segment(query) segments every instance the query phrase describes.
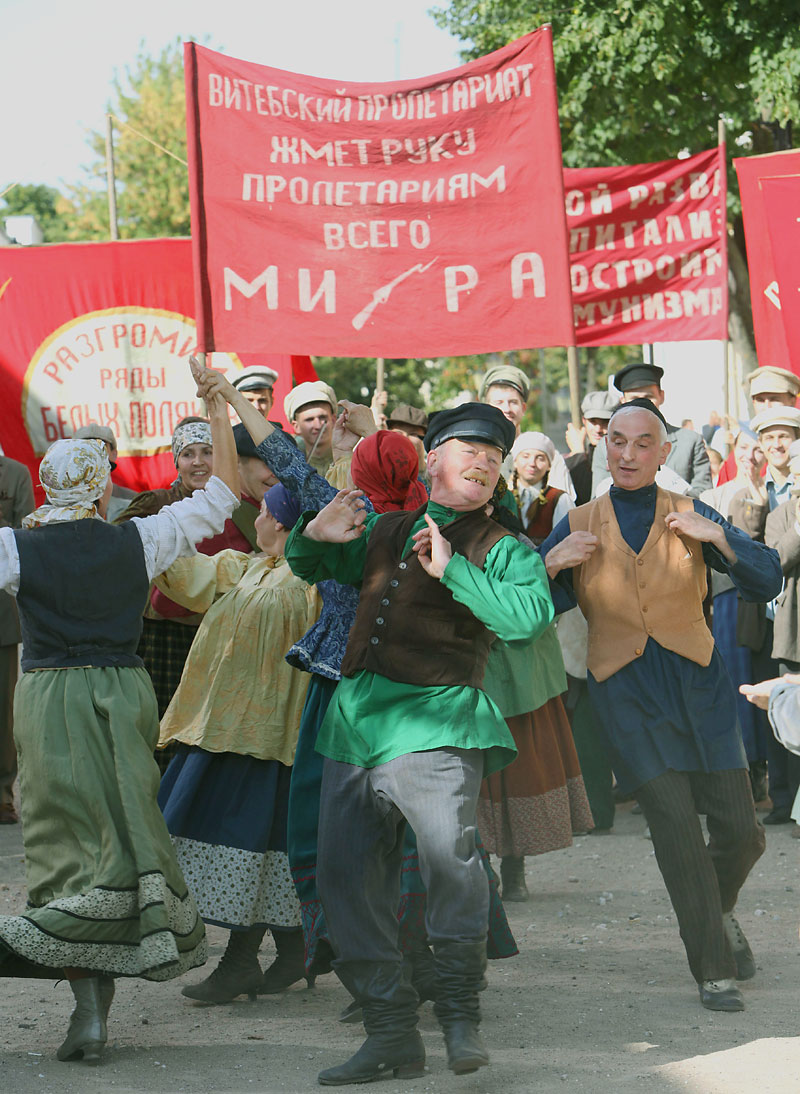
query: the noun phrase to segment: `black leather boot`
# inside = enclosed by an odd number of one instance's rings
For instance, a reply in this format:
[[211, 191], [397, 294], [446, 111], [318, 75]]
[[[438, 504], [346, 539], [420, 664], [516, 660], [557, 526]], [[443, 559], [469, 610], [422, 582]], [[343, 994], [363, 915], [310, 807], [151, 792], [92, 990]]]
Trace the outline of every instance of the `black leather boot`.
[[529, 900], [529, 893], [527, 889], [525, 879], [524, 856], [503, 856], [501, 862], [502, 900], [506, 902], [524, 902]]
[[480, 1011], [478, 995], [486, 967], [486, 940], [482, 939], [469, 942], [446, 941], [433, 943], [437, 980], [437, 992], [434, 1011], [443, 1029], [447, 1049], [448, 1067], [457, 1074], [469, 1073], [489, 1064], [489, 1056], [479, 1031]]
[[390, 1072], [397, 1078], [414, 1078], [424, 1075], [425, 1053], [423, 1042], [417, 1028], [417, 994], [405, 979], [401, 962], [337, 962], [335, 969], [341, 981], [362, 1009], [367, 1039], [353, 1056], [343, 1064], [320, 1072], [318, 1080], [321, 1085], [343, 1085], [369, 1082], [380, 1078]]
[[266, 931], [265, 927], [256, 926], [245, 930], [231, 931], [226, 949], [218, 965], [206, 979], [197, 984], [184, 987], [181, 992], [185, 997], [210, 1004], [220, 1004], [229, 1002], [245, 993], [252, 1002], [261, 986], [263, 976], [257, 957], [260, 944]]
[[290, 930], [273, 930], [272, 933], [277, 952], [276, 958], [264, 973], [261, 985], [258, 989], [259, 994], [277, 994], [304, 978], [309, 988], [314, 986], [315, 975], [306, 973], [305, 966], [305, 944], [302, 928]]

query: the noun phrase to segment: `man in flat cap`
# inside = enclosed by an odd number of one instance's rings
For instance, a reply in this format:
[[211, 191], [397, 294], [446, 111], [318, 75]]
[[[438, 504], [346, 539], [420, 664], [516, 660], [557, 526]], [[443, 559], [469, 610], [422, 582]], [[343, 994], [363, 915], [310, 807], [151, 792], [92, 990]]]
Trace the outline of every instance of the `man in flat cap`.
[[342, 665], [342, 676], [319, 734], [317, 748], [325, 757], [319, 824], [318, 884], [336, 957], [334, 968], [363, 1011], [367, 1040], [348, 1062], [320, 1073], [322, 1085], [367, 1082], [390, 1070], [421, 1076], [426, 1054], [417, 1026], [417, 993], [403, 978], [396, 919], [403, 829], [407, 820], [416, 834], [427, 893], [426, 928], [434, 950], [437, 987], [435, 1010], [444, 1031], [450, 1069], [462, 1074], [489, 1063], [480, 1035], [478, 993], [486, 963], [488, 883], [475, 848], [476, 809], [482, 777], [508, 764], [517, 752], [502, 715], [481, 688], [489, 648], [495, 636], [508, 641], [538, 638], [553, 617], [546, 577], [537, 556], [484, 513], [499, 478], [501, 462], [514, 440], [514, 427], [500, 411], [477, 402], [433, 414], [425, 440], [431, 486], [430, 502], [416, 511], [365, 515], [358, 491], [343, 491], [319, 514], [304, 514], [287, 543], [286, 556], [294, 572], [311, 583], [330, 577], [361, 588], [359, 607]]
[[761, 411], [779, 406], [795, 407], [800, 389], [800, 377], [788, 370], [774, 366], [762, 366], [749, 373], [745, 379], [755, 414]]
[[[609, 492], [573, 510], [559, 523], [541, 547], [557, 612], [579, 605], [589, 625], [588, 686], [621, 791], [636, 794], [650, 827], [656, 857], [670, 896], [702, 1004], [711, 1010], [732, 1011], [745, 1007], [735, 980], [755, 975], [753, 956], [733, 912], [739, 890], [764, 848], [764, 832], [756, 818], [746, 757], [738, 724], [735, 692], [703, 615], [707, 566], [729, 576], [744, 599], [770, 600], [782, 587], [778, 553], [754, 541], [701, 501], [658, 488], [655, 474], [670, 452], [666, 421], [651, 401], [637, 398], [614, 412], [606, 440], [613, 484]], [[710, 840], [706, 846], [698, 814], [706, 814]]]
[[302, 383], [291, 389], [284, 399], [284, 410], [308, 462], [320, 475], [325, 476], [333, 461], [332, 446], [333, 427], [336, 419], [338, 405], [334, 389], [326, 383], [318, 380]]
[[403, 432], [415, 446], [419, 460], [419, 472], [420, 478], [426, 480], [426, 454], [423, 441], [428, 427], [428, 415], [422, 410], [409, 404], [398, 404], [387, 420], [386, 428], [391, 431]]
[[590, 500], [593, 494], [592, 467], [595, 449], [605, 436], [612, 413], [616, 410], [620, 402], [618, 397], [607, 391], [591, 391], [586, 394], [581, 404], [582, 428], [578, 430], [570, 423], [567, 427], [565, 440], [571, 453], [564, 459], [576, 492], [576, 504], [580, 505]]
[[264, 418], [268, 419], [274, 403], [274, 385], [278, 378], [278, 372], [268, 367], [256, 365], [233, 371], [227, 377], [233, 387], [239, 390]]
[[520, 434], [520, 424], [526, 408], [530, 392], [530, 381], [526, 374], [516, 366], [503, 364], [490, 367], [482, 381], [479, 394], [480, 401], [500, 410], [515, 428], [515, 438]]
[[[767, 458], [766, 474], [758, 483], [753, 482], [733, 497], [730, 506], [730, 519], [756, 540], [764, 541], [768, 516], [791, 499], [795, 478], [791, 469], [790, 447], [800, 436], [800, 409], [781, 402], [757, 412], [749, 426], [758, 436], [760, 444]], [[778, 675], [779, 663], [773, 656], [776, 602], [773, 598], [764, 604], [739, 604], [737, 616], [737, 643], [751, 649], [753, 679], [756, 683]], [[800, 783], [800, 761], [789, 753], [771, 733], [767, 733], [766, 742], [769, 789], [772, 810], [763, 818], [766, 825], [791, 823], [792, 805]]]
[[[117, 469], [118, 451], [116, 436], [110, 428], [93, 422], [76, 430], [73, 436], [79, 439], [98, 439], [104, 443], [107, 451], [112, 473]], [[112, 496], [108, 504], [106, 516], [107, 523], [113, 523], [128, 507], [132, 499], [137, 496], [136, 491], [112, 482]]]
[[[698, 497], [703, 491], [712, 487], [711, 468], [702, 436], [696, 432], [666, 423], [667, 437], [670, 446], [665, 465], [683, 479], [688, 485], [686, 492], [690, 497]], [[638, 361], [626, 365], [614, 376], [614, 385], [620, 393], [620, 402], [624, 404], [638, 398], [647, 398], [659, 408], [663, 403], [665, 396], [661, 384], [664, 370], [658, 366]], [[599, 484], [610, 476], [607, 466], [605, 443], [599, 443], [595, 449], [593, 464], [593, 491], [597, 494]]]

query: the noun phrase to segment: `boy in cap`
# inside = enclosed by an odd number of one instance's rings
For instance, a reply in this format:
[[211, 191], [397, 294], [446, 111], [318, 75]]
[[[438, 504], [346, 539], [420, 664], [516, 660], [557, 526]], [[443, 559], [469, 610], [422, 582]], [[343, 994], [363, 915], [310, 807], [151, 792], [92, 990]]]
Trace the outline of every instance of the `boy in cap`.
[[426, 472], [426, 454], [423, 442], [428, 426], [428, 415], [422, 410], [409, 404], [398, 404], [387, 420], [386, 426], [387, 430], [402, 432], [407, 436], [414, 446], [419, 458], [419, 470], [420, 478], [425, 478]]
[[269, 367], [255, 365], [231, 372], [227, 377], [233, 387], [242, 392], [248, 400], [259, 412], [267, 420], [274, 402], [274, 385], [278, 378], [278, 373]]
[[576, 491], [576, 504], [583, 504], [591, 499], [592, 493], [592, 464], [595, 448], [606, 435], [609, 419], [619, 404], [619, 399], [609, 392], [603, 391], [593, 391], [587, 393], [581, 403], [582, 429], [578, 430], [570, 423], [567, 427], [565, 438], [571, 453], [564, 459]]
[[338, 405], [334, 389], [326, 383], [318, 380], [304, 382], [291, 389], [284, 399], [284, 410], [309, 464], [324, 477], [333, 462], [332, 445], [332, 436]]
[[520, 433], [521, 421], [525, 411], [530, 392], [530, 381], [524, 372], [515, 366], [503, 364], [489, 368], [482, 381], [479, 396], [481, 402], [499, 409], [515, 428], [515, 439]]
[[[667, 437], [670, 446], [665, 464], [688, 484], [688, 496], [697, 497], [705, 490], [712, 488], [711, 468], [702, 436], [696, 432], [666, 423]], [[665, 395], [660, 383], [665, 370], [656, 365], [636, 361], [628, 364], [614, 376], [614, 385], [620, 393], [620, 402], [624, 404], [638, 398], [647, 398], [658, 408], [663, 404]], [[596, 496], [599, 484], [610, 476], [607, 464], [606, 446], [604, 442], [596, 446], [593, 461], [593, 491]]]
[[320, 1073], [321, 1085], [367, 1082], [389, 1071], [421, 1076], [426, 1053], [417, 1026], [417, 995], [403, 977], [396, 918], [403, 827], [408, 820], [417, 836], [422, 874], [427, 886], [426, 928], [434, 949], [437, 984], [435, 1011], [444, 1030], [450, 1069], [462, 1074], [489, 1063], [479, 1032], [478, 994], [486, 961], [487, 881], [475, 849], [475, 820], [481, 779], [512, 760], [516, 750], [502, 715], [481, 688], [489, 647], [495, 635], [507, 641], [537, 638], [553, 617], [545, 575], [534, 554], [484, 513], [515, 435], [513, 425], [496, 408], [470, 403], [433, 415], [425, 438], [431, 487], [430, 501], [418, 511], [365, 515], [358, 491], [343, 491], [319, 514], [304, 514], [287, 543], [286, 556], [295, 574], [313, 582], [329, 577], [361, 587], [359, 607], [342, 665], [342, 677], [319, 734], [317, 748], [325, 757], [319, 831], [318, 882], [340, 978], [362, 1008], [368, 1040], [348, 1062]]
[[[740, 887], [764, 849], [764, 833], [755, 815], [747, 762], [738, 726], [735, 692], [703, 616], [707, 566], [728, 575], [746, 600], [768, 599], [781, 589], [778, 553], [751, 540], [703, 502], [658, 488], [655, 475], [669, 453], [666, 421], [651, 401], [637, 398], [611, 416], [607, 440], [613, 485], [608, 493], [572, 511], [541, 545], [557, 611], [579, 605], [589, 626], [588, 685], [622, 792], [634, 792], [650, 826], [656, 857], [671, 899], [703, 1007], [721, 1011], [743, 1010], [744, 1002], [735, 980], [755, 976], [753, 956], [733, 912]], [[710, 839], [707, 846], [697, 814], [706, 814]]]

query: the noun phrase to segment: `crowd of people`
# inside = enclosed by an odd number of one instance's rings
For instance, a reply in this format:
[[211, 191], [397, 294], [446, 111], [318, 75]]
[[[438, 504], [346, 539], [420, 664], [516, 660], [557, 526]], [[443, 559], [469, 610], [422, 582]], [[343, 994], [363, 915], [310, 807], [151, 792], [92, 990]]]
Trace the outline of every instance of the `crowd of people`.
[[[800, 507], [800, 377], [765, 365], [747, 377], [754, 413], [748, 422], [712, 419], [702, 433], [665, 421], [661, 368], [636, 360], [618, 371], [610, 390], [588, 392], [564, 439], [521, 429], [531, 393], [527, 375], [508, 363], [489, 368], [474, 400], [430, 413], [377, 392], [370, 408], [342, 399], [323, 381], [301, 382], [284, 399], [288, 431], [270, 419], [276, 373], [254, 365], [227, 377], [193, 359], [191, 370], [209, 416], [183, 419], [172, 434], [175, 482], [137, 495], [113, 482], [117, 440], [107, 427], [92, 424], [50, 447], [39, 468], [47, 503], [35, 509], [29, 472], [0, 457], [0, 823], [18, 822], [12, 787], [18, 774], [29, 895], [25, 914], [0, 917], [0, 975], [68, 978], [76, 1003], [58, 1059], [95, 1061], [103, 1053], [116, 976], [170, 980], [206, 962], [205, 923], [228, 928], [227, 948], [215, 969], [182, 993], [207, 1005], [275, 993], [334, 971], [353, 998], [339, 1020], [363, 1022], [367, 1038], [355, 1055], [320, 1072], [321, 1085], [422, 1075], [426, 1049], [417, 1027], [419, 1006], [430, 999], [443, 1031], [449, 1068], [464, 1075], [490, 1063], [480, 1027], [480, 993], [487, 985], [487, 961], [517, 954], [503, 904], [529, 900], [525, 860], [571, 844], [574, 834], [611, 834], [616, 804], [632, 797], [644, 815], [702, 1005], [718, 1012], [744, 1009], [738, 982], [756, 975], [755, 960], [735, 912], [738, 893], [766, 844], [753, 802], [770, 800], [764, 823], [800, 826]], [[269, 929], [277, 958], [263, 970], [258, 951]]]

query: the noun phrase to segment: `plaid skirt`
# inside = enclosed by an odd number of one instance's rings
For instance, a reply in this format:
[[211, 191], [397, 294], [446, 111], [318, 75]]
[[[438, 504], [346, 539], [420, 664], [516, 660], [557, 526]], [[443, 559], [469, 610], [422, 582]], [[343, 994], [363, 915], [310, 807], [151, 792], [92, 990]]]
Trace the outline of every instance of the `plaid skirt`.
[[[137, 650], [151, 679], [157, 702], [159, 722], [163, 716], [179, 684], [187, 657], [198, 627], [169, 620], [144, 619], [141, 637]], [[165, 772], [176, 751], [175, 743], [155, 752], [155, 758], [161, 773]]]

